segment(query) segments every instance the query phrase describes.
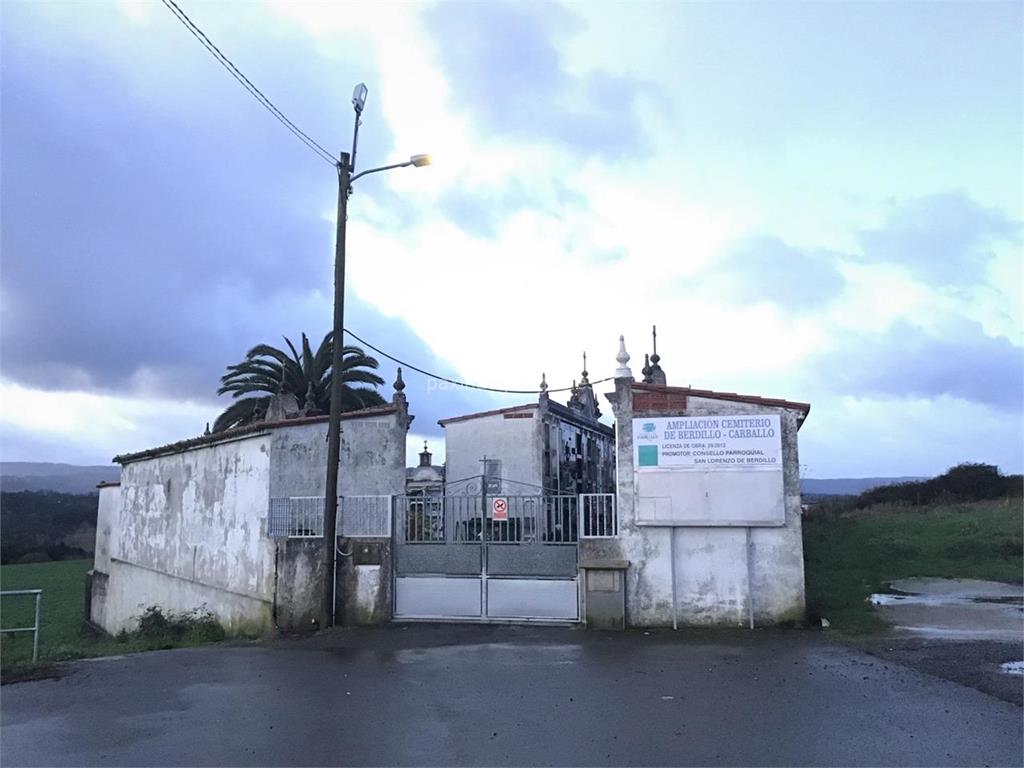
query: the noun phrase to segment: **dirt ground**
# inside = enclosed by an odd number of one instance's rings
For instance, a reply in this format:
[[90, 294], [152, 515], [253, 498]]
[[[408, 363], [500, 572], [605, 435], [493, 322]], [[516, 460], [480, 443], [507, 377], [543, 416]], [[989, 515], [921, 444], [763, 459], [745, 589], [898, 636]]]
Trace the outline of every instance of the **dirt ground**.
[[881, 617], [893, 627], [884, 635], [857, 639], [852, 643], [874, 656], [979, 690], [1008, 702], [1024, 706], [1024, 676], [1007, 674], [1000, 668], [1004, 663], [1024, 661], [1024, 595], [1019, 584], [962, 579], [908, 578], [892, 582], [888, 593], [872, 595], [872, 602]]
[[1006, 662], [1024, 660], [1024, 642], [1012, 643], [987, 640], [969, 640], [952, 642], [948, 640], [907, 636], [889, 635], [851, 641], [853, 645], [878, 658], [907, 666], [919, 671], [973, 688], [1011, 703], [1024, 706], [1024, 677], [1000, 672], [1000, 665]]

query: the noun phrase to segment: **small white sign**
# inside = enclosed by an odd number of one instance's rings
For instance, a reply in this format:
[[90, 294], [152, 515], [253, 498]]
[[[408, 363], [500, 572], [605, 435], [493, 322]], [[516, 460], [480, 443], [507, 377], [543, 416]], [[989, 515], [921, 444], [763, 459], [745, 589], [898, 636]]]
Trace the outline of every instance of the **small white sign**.
[[684, 470], [716, 471], [723, 470], [772, 470], [781, 471], [783, 467], [780, 417], [776, 414], [746, 414], [742, 415], [650, 418], [633, 418], [634, 457], [636, 471]]
[[492, 519], [498, 521], [504, 521], [508, 520], [508, 503], [506, 498], [499, 497], [492, 500]]

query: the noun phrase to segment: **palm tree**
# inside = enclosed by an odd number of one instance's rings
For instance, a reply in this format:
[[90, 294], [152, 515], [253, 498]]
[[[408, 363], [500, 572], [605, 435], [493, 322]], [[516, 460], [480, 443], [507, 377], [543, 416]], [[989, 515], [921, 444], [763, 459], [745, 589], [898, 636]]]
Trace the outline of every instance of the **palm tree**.
[[[333, 331], [325, 336], [314, 355], [307, 337], [303, 332], [301, 355], [288, 338], [284, 337], [289, 353], [264, 343], [249, 350], [242, 362], [227, 366], [227, 372], [221, 379], [218, 395], [230, 393], [236, 400], [215, 421], [212, 431], [217, 432], [255, 422], [266, 413], [272, 396], [278, 392], [291, 393], [306, 414], [328, 413], [330, 408], [331, 366]], [[344, 346], [342, 352], [343, 357], [342, 374], [342, 411], [349, 411], [386, 403], [375, 388], [385, 381], [373, 371], [379, 367], [379, 362], [357, 346]], [[269, 393], [264, 395], [245, 397], [253, 393]]]

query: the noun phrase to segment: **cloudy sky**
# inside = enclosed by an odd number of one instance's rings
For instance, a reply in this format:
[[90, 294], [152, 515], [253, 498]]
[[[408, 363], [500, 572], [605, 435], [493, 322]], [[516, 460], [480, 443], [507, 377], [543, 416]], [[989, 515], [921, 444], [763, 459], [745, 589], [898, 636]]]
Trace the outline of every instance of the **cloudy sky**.
[[[335, 153], [351, 144], [351, 86], [365, 80], [370, 90], [357, 159], [363, 168], [431, 151], [436, 165], [363, 178], [350, 202], [347, 326], [371, 343], [424, 368], [474, 383], [520, 389], [571, 384], [587, 351], [591, 379], [612, 375], [619, 333], [624, 334], [637, 376], [655, 322], [668, 383], [809, 401], [813, 409], [801, 433], [801, 464], [812, 477], [930, 474], [967, 459], [1022, 470], [1022, 236], [1024, 7], [1018, 2], [848, 3], [484, 3], [390, 4], [211, 3], [181, 0], [180, 6], [297, 125]], [[0, 355], [0, 435], [3, 459], [105, 463], [112, 455], [199, 434], [227, 403], [215, 396], [218, 376], [254, 343], [324, 334], [330, 325], [336, 174], [258, 106], [159, 2], [6, 2], [2, 4]], [[438, 418], [530, 400], [457, 390], [408, 374], [412, 436], [444, 449]], [[395, 365], [381, 361], [390, 383]]]

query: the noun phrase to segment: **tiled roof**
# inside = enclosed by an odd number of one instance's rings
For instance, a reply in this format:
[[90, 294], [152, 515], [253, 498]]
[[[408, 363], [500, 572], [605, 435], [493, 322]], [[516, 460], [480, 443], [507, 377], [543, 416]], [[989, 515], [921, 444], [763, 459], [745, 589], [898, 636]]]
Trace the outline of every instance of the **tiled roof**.
[[807, 403], [726, 392], [696, 389], [689, 387], [679, 387], [634, 383], [633, 392], [667, 393], [721, 400], [801, 410], [806, 418], [811, 406]]
[[[123, 465], [132, 462], [185, 451], [204, 446], [257, 434], [280, 428], [327, 422], [329, 415], [301, 417], [270, 422], [259, 422], [223, 431], [188, 439], [142, 451], [115, 456], [112, 461]], [[389, 414], [397, 412], [396, 405], [388, 404], [342, 413], [341, 420]]]
[[457, 416], [439, 420], [438, 424], [442, 426], [450, 423], [485, 417], [489, 416], [515, 412], [527, 409], [536, 409], [539, 405], [536, 403], [521, 405], [479, 412]]

